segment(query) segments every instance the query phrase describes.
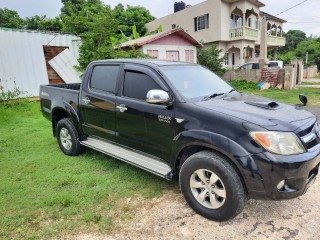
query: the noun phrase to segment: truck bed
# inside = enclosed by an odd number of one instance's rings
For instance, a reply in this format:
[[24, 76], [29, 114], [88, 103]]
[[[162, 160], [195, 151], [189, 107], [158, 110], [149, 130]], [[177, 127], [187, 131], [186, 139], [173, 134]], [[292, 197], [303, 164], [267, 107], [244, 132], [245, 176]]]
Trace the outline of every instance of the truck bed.
[[77, 108], [79, 101], [79, 95], [80, 91], [81, 83], [77, 83], [73, 84], [68, 84], [46, 85], [41, 85], [40, 88], [40, 101], [42, 114], [48, 119], [51, 119], [51, 116], [52, 110], [58, 107], [65, 106], [63, 107], [68, 108], [68, 105], [70, 105], [77, 109]]

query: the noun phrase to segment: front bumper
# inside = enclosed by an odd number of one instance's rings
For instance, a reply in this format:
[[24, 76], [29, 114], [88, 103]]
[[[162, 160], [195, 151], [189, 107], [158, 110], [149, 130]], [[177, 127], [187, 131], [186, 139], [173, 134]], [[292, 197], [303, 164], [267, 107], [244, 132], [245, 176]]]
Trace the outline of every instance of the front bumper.
[[[314, 183], [316, 178], [319, 173], [320, 161], [320, 145], [317, 145], [316, 147], [304, 154], [286, 156], [273, 154], [266, 152], [254, 155], [251, 156], [256, 164], [258, 172], [261, 177], [264, 190], [257, 191], [248, 189], [249, 197], [256, 199], [270, 199], [274, 200], [289, 199], [297, 197], [305, 193], [310, 186]], [[285, 180], [285, 185], [280, 189], [276, 186], [283, 180]]]

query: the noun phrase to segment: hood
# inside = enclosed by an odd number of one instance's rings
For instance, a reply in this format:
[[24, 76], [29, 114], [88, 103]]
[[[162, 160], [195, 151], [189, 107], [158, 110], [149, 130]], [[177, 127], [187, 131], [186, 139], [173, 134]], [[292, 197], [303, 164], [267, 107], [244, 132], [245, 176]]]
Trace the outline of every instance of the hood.
[[250, 94], [234, 93], [225, 98], [215, 98], [207, 101], [203, 101], [195, 103], [197, 106], [228, 115], [260, 126], [268, 130], [281, 131], [293, 131], [311, 122], [316, 120], [315, 116], [311, 113], [304, 110], [300, 107], [284, 103]]

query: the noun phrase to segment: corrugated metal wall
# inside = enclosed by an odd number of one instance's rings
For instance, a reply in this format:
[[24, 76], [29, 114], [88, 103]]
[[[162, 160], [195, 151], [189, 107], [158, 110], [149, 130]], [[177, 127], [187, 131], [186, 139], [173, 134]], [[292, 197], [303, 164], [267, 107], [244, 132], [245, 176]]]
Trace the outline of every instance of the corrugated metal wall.
[[74, 56], [77, 58], [79, 57], [79, 47], [81, 43], [80, 38], [74, 35], [53, 33], [21, 30], [0, 29], [0, 83], [6, 91], [9, 90], [13, 90], [15, 85], [20, 89], [26, 92], [25, 96], [39, 96], [39, 86], [42, 84], [48, 84], [48, 77], [44, 53], [43, 46], [49, 45], [50, 46], [59, 46], [68, 47]]

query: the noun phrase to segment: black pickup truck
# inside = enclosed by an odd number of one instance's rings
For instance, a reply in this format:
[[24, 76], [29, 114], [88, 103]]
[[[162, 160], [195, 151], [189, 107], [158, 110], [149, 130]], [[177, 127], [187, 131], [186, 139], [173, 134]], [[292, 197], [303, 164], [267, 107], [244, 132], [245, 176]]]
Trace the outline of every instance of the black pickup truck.
[[224, 221], [232, 218], [241, 212], [248, 198], [277, 200], [294, 198], [305, 193], [318, 176], [320, 157], [320, 126], [315, 116], [297, 105], [291, 105], [256, 96], [238, 92], [212, 72], [201, 66], [194, 64], [153, 60], [118, 59], [92, 62], [87, 68], [82, 84], [45, 85], [40, 87], [40, 101], [42, 114], [52, 122], [53, 135], [57, 138], [61, 150], [67, 155], [75, 156], [81, 154], [86, 146], [151, 172], [168, 180], [179, 178], [181, 190], [187, 202], [196, 212], [209, 219], [217, 221]]

